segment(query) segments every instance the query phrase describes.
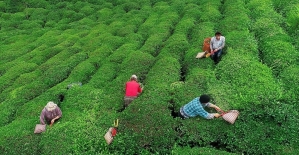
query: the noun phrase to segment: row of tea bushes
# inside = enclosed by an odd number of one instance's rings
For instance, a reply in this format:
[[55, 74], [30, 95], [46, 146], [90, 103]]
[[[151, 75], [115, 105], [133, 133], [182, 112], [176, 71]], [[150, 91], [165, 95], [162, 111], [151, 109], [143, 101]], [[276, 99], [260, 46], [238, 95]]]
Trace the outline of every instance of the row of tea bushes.
[[286, 101], [292, 103], [294, 100], [290, 97], [298, 93], [294, 89], [294, 92], [290, 92], [287, 85], [290, 83], [296, 83], [296, 78], [292, 76], [284, 79], [285, 75], [280, 76], [280, 73], [285, 72], [283, 73], [289, 72], [293, 73], [290, 75], [296, 75], [297, 73], [296, 71], [291, 69], [295, 65], [296, 67], [298, 60], [298, 56], [299, 54], [295, 47], [292, 44], [292, 38], [284, 31], [283, 27], [280, 27], [278, 21], [272, 20], [273, 16], [280, 16], [273, 10], [275, 9], [267, 4], [269, 3], [263, 3], [252, 0], [247, 7], [252, 9], [256, 7], [264, 8], [262, 11], [268, 16], [254, 16], [255, 10], [252, 11], [253, 15], [251, 16], [255, 17], [255, 22], [253, 27], [253, 31], [262, 35], [257, 35], [257, 38], [260, 42], [260, 46], [262, 53], [263, 61], [270, 67], [271, 67], [275, 75], [282, 77], [281, 83], [283, 83], [284, 93], [283, 97]]
[[290, 38], [283, 29], [280, 25], [283, 18], [278, 14], [274, 10], [273, 6], [269, 5], [271, 2], [270, 0], [261, 2], [261, 1], [252, 0], [247, 4], [247, 8], [251, 11], [250, 15], [254, 22], [251, 30], [255, 33], [258, 40], [262, 59], [265, 64], [272, 68], [274, 75], [278, 75], [285, 68], [291, 64], [296, 63], [297, 58], [298, 56], [298, 52], [293, 52], [297, 50], [290, 42]]

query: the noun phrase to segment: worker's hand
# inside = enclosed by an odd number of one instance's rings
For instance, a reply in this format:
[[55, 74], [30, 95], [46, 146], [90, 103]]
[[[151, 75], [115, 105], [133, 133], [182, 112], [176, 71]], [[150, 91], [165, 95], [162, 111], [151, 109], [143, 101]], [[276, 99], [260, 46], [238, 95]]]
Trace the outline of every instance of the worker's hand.
[[218, 117], [222, 116], [220, 114], [216, 113], [214, 113], [214, 117], [218, 118]]
[[51, 120], [51, 125], [54, 124], [55, 120], [55, 118]]

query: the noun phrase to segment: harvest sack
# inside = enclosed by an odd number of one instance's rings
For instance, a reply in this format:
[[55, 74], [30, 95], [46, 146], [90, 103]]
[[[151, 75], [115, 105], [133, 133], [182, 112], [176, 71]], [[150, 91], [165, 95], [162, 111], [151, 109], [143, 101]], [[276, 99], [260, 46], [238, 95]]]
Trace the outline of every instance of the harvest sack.
[[210, 45], [211, 38], [209, 37], [210, 38], [205, 38], [204, 41], [203, 46], [202, 50], [203, 48], [203, 51], [210, 53], [211, 52]]
[[35, 128], [34, 133], [37, 133], [35, 134], [40, 133], [41, 133], [45, 131], [46, 129], [46, 125], [38, 124], [37, 124]]
[[205, 52], [199, 52], [196, 57], [197, 58], [201, 58], [205, 57]]
[[210, 55], [211, 51], [210, 46], [211, 37], [207, 38], [204, 39], [203, 48], [202, 48], [205, 53], [206, 53], [205, 57], [209, 57], [211, 54]]
[[104, 137], [108, 145], [113, 141], [113, 138], [116, 134], [116, 129], [112, 127], [111, 126], [107, 132]]
[[232, 124], [234, 124], [234, 123], [237, 118], [239, 114], [239, 111], [237, 110], [231, 110], [227, 112], [223, 115], [222, 116], [223, 119], [228, 122]]

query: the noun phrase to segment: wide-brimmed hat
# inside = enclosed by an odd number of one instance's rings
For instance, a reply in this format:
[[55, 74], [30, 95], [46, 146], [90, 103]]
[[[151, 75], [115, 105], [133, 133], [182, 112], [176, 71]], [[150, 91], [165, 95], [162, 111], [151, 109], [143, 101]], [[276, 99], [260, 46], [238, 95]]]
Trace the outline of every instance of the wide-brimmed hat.
[[56, 109], [57, 106], [58, 105], [53, 102], [51, 100], [50, 103], [49, 101], [45, 107], [47, 111], [52, 111]]

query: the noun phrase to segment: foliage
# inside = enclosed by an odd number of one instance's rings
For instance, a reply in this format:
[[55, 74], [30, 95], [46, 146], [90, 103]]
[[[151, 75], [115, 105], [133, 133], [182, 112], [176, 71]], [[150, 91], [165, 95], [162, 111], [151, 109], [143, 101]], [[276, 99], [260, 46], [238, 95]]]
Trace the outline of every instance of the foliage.
[[[277, 0], [214, 0], [165, 0], [88, 0], [84, 1], [68, 0], [32, 0], [20, 1], [6, 0], [0, 2], [0, 51], [1, 55], [0, 66], [0, 154], [155, 154], [298, 154], [298, 94], [298, 21], [298, 0], [284, 2]], [[241, 111], [237, 121], [232, 125], [220, 118], [209, 120], [198, 117], [183, 120], [173, 116], [182, 106], [203, 93], [211, 96], [211, 102], [226, 110], [235, 109]], [[226, 38], [226, 46], [220, 62], [216, 66], [210, 58], [195, 59], [196, 54], [201, 51], [204, 38], [215, 36], [215, 31], [221, 31]], [[48, 126], [46, 132], [38, 135], [33, 133], [34, 126], [39, 123], [39, 116], [47, 101], [54, 101], [62, 109], [63, 115], [52, 127]], [[143, 92], [122, 112], [117, 112], [123, 105], [124, 83], [135, 73], [144, 87]], [[117, 134], [112, 144], [107, 145], [103, 137], [116, 118], [120, 120]], [[67, 89], [68, 85], [79, 82], [83, 84]], [[215, 110], [207, 108], [213, 114]]]

